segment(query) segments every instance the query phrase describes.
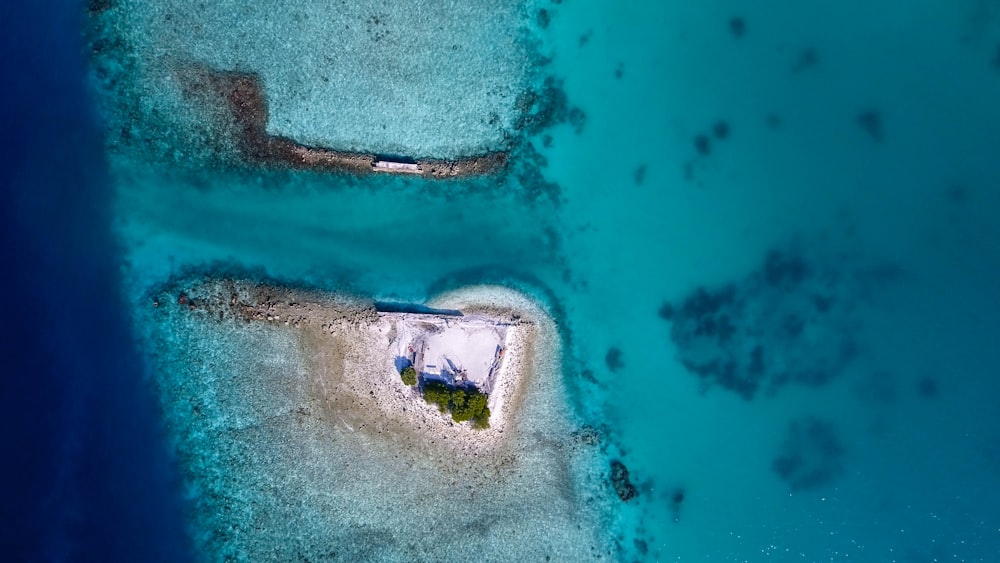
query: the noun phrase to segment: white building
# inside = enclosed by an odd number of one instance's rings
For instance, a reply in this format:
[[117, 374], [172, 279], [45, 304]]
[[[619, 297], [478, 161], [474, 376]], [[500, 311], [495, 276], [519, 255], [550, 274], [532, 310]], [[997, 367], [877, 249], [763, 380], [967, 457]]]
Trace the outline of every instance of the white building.
[[372, 165], [372, 169], [377, 172], [401, 173], [418, 174], [422, 174], [422, 170], [419, 164], [413, 163], [400, 162], [385, 160], [375, 160]]
[[481, 391], [488, 394], [492, 391], [503, 357], [509, 324], [479, 316], [455, 316], [403, 313], [385, 313], [397, 317], [395, 345], [398, 357], [413, 365], [422, 379], [438, 379], [451, 384], [471, 383]]

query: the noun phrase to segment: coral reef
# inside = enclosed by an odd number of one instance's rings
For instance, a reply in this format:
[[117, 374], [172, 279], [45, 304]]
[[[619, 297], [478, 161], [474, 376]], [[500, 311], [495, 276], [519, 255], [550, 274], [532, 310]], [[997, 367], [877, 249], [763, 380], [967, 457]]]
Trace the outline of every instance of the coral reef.
[[700, 287], [677, 303], [664, 303], [658, 311], [659, 317], [672, 324], [671, 337], [681, 363], [708, 386], [715, 385], [732, 391], [749, 400], [762, 391], [773, 392], [790, 383], [818, 386], [836, 378], [848, 368], [858, 349], [853, 333], [857, 320], [852, 311], [868, 290], [886, 280], [878, 274], [872, 275], [857, 264], [830, 259], [825, 263], [820, 252], [806, 253], [797, 245], [769, 251], [760, 267], [741, 281], [714, 288]]

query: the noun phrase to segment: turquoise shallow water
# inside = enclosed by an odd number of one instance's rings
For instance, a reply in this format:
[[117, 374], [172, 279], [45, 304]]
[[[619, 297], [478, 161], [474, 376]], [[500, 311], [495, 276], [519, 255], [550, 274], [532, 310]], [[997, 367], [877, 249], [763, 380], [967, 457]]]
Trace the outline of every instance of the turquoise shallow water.
[[[547, 76], [561, 80], [573, 117], [540, 132], [518, 131], [544, 158], [531, 160], [516, 152], [510, 173], [498, 179], [445, 182], [261, 170], [203, 159], [188, 117], [169, 118], [182, 99], [169, 89], [154, 91], [165, 61], [139, 49], [139, 82], [127, 121], [134, 133], [110, 136], [117, 231], [125, 247], [124, 277], [132, 305], [143, 306], [151, 287], [183, 273], [247, 273], [293, 283], [419, 302], [455, 285], [486, 282], [511, 284], [545, 301], [561, 326], [568, 352], [563, 377], [576, 419], [605, 429], [608, 444], [601, 465], [617, 459], [627, 465], [638, 496], [619, 503], [609, 482], [592, 493], [615, 500], [604, 516], [619, 560], [992, 560], [1000, 550], [1000, 422], [997, 399], [1000, 259], [1000, 177], [995, 152], [1000, 143], [999, 7], [985, 0], [941, 3], [839, 2], [789, 8], [782, 2], [629, 3], [568, 1], [525, 5], [488, 19], [487, 29], [510, 25], [512, 35], [532, 33], [530, 69], [498, 67], [517, 83], [538, 84]], [[501, 123], [515, 122], [514, 105], [498, 92]], [[480, 147], [491, 147], [498, 130], [478, 122]], [[433, 76], [419, 92], [453, 89]], [[409, 144], [426, 148], [438, 122]], [[401, 133], [388, 146], [409, 146]]]
[[[567, 210], [580, 230], [566, 237], [571, 269], [589, 288], [565, 294], [581, 361], [603, 375], [604, 389], [593, 392], [620, 437], [625, 459], [639, 480], [650, 479], [651, 492], [623, 510], [623, 520], [659, 559], [786, 560], [989, 560], [998, 552], [996, 435], [997, 301], [998, 231], [992, 219], [997, 209], [998, 77], [989, 62], [996, 48], [997, 22], [983, 18], [989, 3], [913, 4], [905, 8], [881, 2], [823, 4], [789, 8], [786, 3], [607, 4], [568, 3], [553, 25], [558, 47], [554, 65], [566, 79], [568, 96], [588, 113], [585, 133], [557, 132], [547, 173], [567, 188]], [[794, 285], [768, 290], [748, 277], [763, 274], [766, 252], [793, 244], [815, 275], [843, 278], [816, 282], [843, 303], [842, 327], [822, 338], [856, 340], [857, 353], [822, 385], [789, 384], [747, 400], [717, 384], [703, 392], [697, 377], [674, 360], [702, 353], [726, 358], [740, 347], [706, 352], [679, 345], [657, 312], [664, 300], [679, 304], [697, 288], [737, 284], [736, 328], [766, 331], [749, 338], [780, 357], [806, 345], [764, 328], [769, 317], [812, 310], [794, 304], [806, 290]], [[730, 126], [727, 139], [711, 141], [711, 154], [700, 155], [694, 141], [722, 119]], [[621, 348], [624, 367], [609, 374], [604, 359], [609, 346]], [[858, 119], [867, 111], [877, 112], [881, 131], [873, 136]], [[775, 469], [776, 460], [801, 464], [784, 480]], [[812, 464], [830, 474], [810, 481], [802, 467]], [[676, 487], [686, 492], [679, 507], [670, 499]], [[586, 165], [599, 157], [613, 165], [597, 169]], [[745, 23], [743, 34], [732, 33], [733, 17]], [[768, 309], [759, 319], [748, 311], [755, 306]], [[646, 167], [642, 183], [634, 181], [638, 167]], [[833, 322], [812, 311], [814, 323]]]

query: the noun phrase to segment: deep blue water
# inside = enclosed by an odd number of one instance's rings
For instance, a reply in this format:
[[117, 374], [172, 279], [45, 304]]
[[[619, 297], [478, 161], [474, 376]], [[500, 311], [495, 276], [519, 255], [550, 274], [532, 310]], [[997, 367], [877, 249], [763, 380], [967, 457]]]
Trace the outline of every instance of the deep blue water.
[[119, 293], [118, 259], [109, 230], [109, 189], [99, 128], [85, 89], [79, 13], [75, 2], [47, 0], [33, 3], [4, 2], [0, 8], [3, 90], [0, 106], [0, 183], [3, 275], [1, 285], [10, 321], [2, 330], [3, 373], [0, 394], [0, 451], [3, 494], [0, 503], [0, 558], [9, 561], [178, 561], [188, 557], [175, 469], [170, 461], [151, 391], [145, 383]]

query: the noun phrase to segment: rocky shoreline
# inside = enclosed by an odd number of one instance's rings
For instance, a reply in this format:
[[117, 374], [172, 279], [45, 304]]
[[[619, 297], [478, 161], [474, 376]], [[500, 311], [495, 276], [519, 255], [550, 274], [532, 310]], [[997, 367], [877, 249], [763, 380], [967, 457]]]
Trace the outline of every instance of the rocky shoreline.
[[[175, 73], [188, 99], [203, 106], [207, 106], [218, 122], [216, 126], [232, 139], [242, 157], [252, 163], [260, 165], [282, 166], [301, 170], [338, 171], [360, 174], [374, 173], [374, 164], [379, 158], [377, 154], [344, 151], [304, 145], [288, 138], [270, 135], [266, 130], [269, 115], [267, 102], [260, 79], [256, 74], [215, 70], [204, 66], [194, 64], [176, 67]], [[502, 150], [450, 160], [427, 158], [417, 158], [412, 161], [419, 166], [419, 173], [412, 174], [426, 178], [441, 179], [486, 175], [499, 172], [507, 166], [508, 154]]]

